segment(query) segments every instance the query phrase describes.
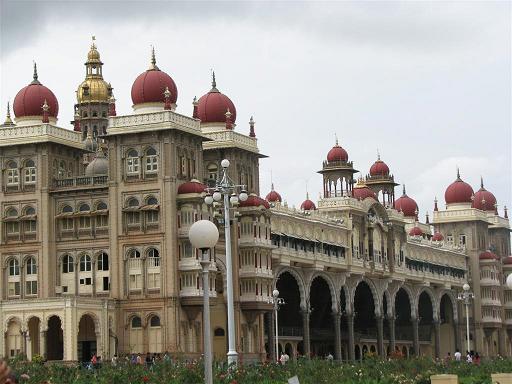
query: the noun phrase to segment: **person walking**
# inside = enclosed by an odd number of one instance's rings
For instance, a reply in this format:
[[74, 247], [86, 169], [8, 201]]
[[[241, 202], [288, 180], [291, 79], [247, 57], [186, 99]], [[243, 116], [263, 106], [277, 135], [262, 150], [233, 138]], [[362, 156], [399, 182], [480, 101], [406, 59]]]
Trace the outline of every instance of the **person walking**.
[[454, 355], [456, 361], [461, 361], [462, 356], [460, 351], [458, 350], [460, 349], [456, 349], [456, 351]]

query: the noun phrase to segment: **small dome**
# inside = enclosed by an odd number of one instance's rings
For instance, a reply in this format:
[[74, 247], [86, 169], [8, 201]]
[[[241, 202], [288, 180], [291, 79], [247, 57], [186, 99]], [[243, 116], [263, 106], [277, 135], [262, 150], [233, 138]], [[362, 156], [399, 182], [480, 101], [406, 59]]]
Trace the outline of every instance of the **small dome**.
[[100, 60], [100, 54], [96, 47], [96, 46], [93, 41], [93, 43], [87, 56], [88, 60], [88, 62], [99, 62]]
[[98, 78], [88, 78], [81, 83], [76, 91], [77, 95], [77, 103], [92, 102], [101, 102], [105, 103], [109, 101], [111, 94], [111, 85], [102, 79]]
[[301, 210], [306, 211], [316, 210], [316, 206], [313, 201], [309, 199], [309, 195], [307, 193], [306, 200], [303, 201], [300, 207]]
[[150, 68], [138, 76], [132, 85], [131, 94], [133, 105], [148, 103], [165, 103], [165, 98], [164, 93], [167, 87], [171, 93], [170, 98], [170, 102], [175, 105], [178, 95], [177, 87], [173, 79], [166, 73], [160, 70], [156, 65], [156, 61], [153, 50]]
[[418, 207], [417, 204], [414, 199], [413, 199], [406, 195], [405, 186], [404, 184], [403, 190], [403, 194], [400, 198], [395, 201], [394, 206], [395, 210], [403, 212], [404, 216], [409, 217], [416, 217], [418, 211]]
[[462, 180], [460, 177], [459, 171], [457, 169], [457, 179], [453, 183], [449, 185], [445, 192], [445, 200], [446, 204], [471, 203], [474, 192], [471, 186]]
[[57, 118], [59, 107], [57, 99], [53, 92], [48, 88], [42, 85], [38, 80], [37, 68], [34, 63], [34, 70], [33, 81], [18, 92], [14, 100], [13, 107], [16, 118], [19, 118], [33, 116], [43, 116], [43, 110], [42, 108], [46, 100], [49, 107], [48, 115]]
[[474, 195], [472, 207], [478, 209], [485, 211], [495, 211], [495, 207], [497, 203], [495, 196], [490, 192], [485, 189], [483, 183], [483, 178], [481, 181], [481, 187]]
[[107, 175], [109, 167], [109, 162], [102, 150], [100, 149], [97, 153], [95, 158], [88, 164], [85, 170], [85, 176], [92, 177], [92, 176]]
[[499, 257], [495, 254], [489, 250], [488, 250], [484, 252], [483, 252], [479, 255], [479, 259], [482, 260], [499, 260]]
[[512, 256], [509, 256], [503, 259], [503, 264], [506, 265], [512, 265]]
[[364, 183], [362, 179], [359, 179], [354, 187], [353, 192], [353, 197], [359, 200], [363, 200], [367, 198], [371, 198], [376, 199], [376, 197], [375, 192], [371, 189]]
[[190, 180], [192, 181], [186, 182], [184, 183], [179, 186], [178, 189], [177, 193], [180, 194], [192, 194], [190, 193], [199, 194], [205, 192], [206, 188], [206, 186], [202, 183], [195, 179]]
[[420, 227], [416, 226], [409, 231], [409, 235], [412, 236], [422, 236], [423, 234], [423, 232]]
[[281, 195], [276, 191], [274, 189], [274, 185], [272, 182], [271, 190], [267, 195], [265, 199], [269, 202], [280, 202], [281, 204], [282, 200]]
[[239, 207], [258, 207], [262, 206], [269, 210], [270, 206], [268, 202], [255, 194], [250, 194], [247, 200], [242, 202], [243, 201], [239, 201]]
[[212, 89], [206, 94], [200, 97], [197, 103], [197, 116], [201, 121], [203, 123], [226, 123], [226, 113], [228, 109], [231, 114], [231, 121], [233, 124], [236, 120], [236, 110], [235, 106], [229, 97], [221, 93], [216, 87], [215, 73], [213, 74]]
[[433, 236], [432, 237], [432, 241], [442, 241], [444, 240], [444, 236], [439, 232], [435, 232]]
[[369, 172], [371, 177], [372, 176], [389, 176], [390, 171], [389, 168], [386, 163], [385, 163], [381, 160], [380, 159], [380, 155], [378, 159], [373, 165], [372, 165]]
[[338, 143], [338, 139], [336, 139], [336, 143], [334, 147], [329, 151], [327, 155], [327, 159], [328, 163], [335, 162], [347, 162], [348, 160], [348, 154], [346, 150], [341, 147]]

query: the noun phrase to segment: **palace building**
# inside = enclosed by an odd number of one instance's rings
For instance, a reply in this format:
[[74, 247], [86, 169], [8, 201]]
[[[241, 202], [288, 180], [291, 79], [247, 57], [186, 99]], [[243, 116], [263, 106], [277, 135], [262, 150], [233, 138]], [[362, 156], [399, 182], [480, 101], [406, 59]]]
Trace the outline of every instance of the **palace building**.
[[484, 356], [512, 356], [512, 290], [505, 288], [505, 277], [512, 272], [508, 210], [499, 211], [495, 196], [481, 184], [477, 192], [458, 175], [445, 191], [445, 210], [435, 201], [433, 217], [420, 223], [417, 204], [404, 190], [401, 196], [394, 195], [399, 185], [387, 165], [378, 157], [366, 177], [355, 180], [356, 169], [347, 151], [337, 142], [319, 162], [323, 184], [318, 202], [307, 197], [298, 209], [290, 207], [274, 188], [267, 194], [260, 190], [258, 161], [266, 156], [259, 152], [253, 118], [246, 129], [241, 127], [234, 102], [219, 89], [214, 75], [211, 89], [192, 104], [191, 117], [175, 113], [179, 90], [173, 78], [158, 66], [153, 51], [149, 67], [136, 77], [131, 90], [133, 113], [117, 117], [113, 88], [103, 77], [103, 64], [94, 41], [85, 61], [85, 79], [78, 85], [72, 130], [60, 127], [57, 122], [60, 103], [52, 91], [44, 86], [35, 66], [32, 81], [18, 92], [13, 103], [14, 119], [8, 105], [6, 122], [0, 126], [0, 257], [2, 268], [0, 291], [0, 318], [4, 333], [0, 341], [0, 354], [6, 357], [40, 355], [49, 360], [88, 361], [94, 352], [105, 360], [116, 354], [169, 352], [176, 356], [199, 357], [203, 350], [201, 269], [198, 252], [188, 241], [188, 228], [200, 218], [219, 222], [217, 209], [204, 204], [205, 188], [216, 184], [224, 157], [230, 160], [229, 175], [234, 182], [246, 186], [250, 198], [234, 207], [231, 220], [232, 245], [224, 243], [224, 225], [219, 225], [221, 239], [211, 254], [210, 280], [212, 344], [216, 359], [227, 356], [226, 268], [225, 249], [232, 248], [236, 337], [236, 348], [242, 361], [258, 361], [274, 356], [275, 332], [271, 298], [274, 287], [285, 301], [278, 314], [279, 348], [292, 356], [324, 356], [329, 353], [341, 360], [362, 359], [366, 353], [441, 356], [467, 347], [465, 310], [457, 296], [467, 281], [475, 295], [470, 307], [470, 347]]

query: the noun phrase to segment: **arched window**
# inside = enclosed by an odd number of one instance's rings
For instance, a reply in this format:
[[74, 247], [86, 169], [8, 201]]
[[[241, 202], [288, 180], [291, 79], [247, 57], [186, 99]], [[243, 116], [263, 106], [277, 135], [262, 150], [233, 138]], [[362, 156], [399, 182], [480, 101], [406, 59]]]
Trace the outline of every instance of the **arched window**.
[[99, 228], [103, 228], [108, 227], [108, 215], [104, 212], [106, 212], [108, 208], [106, 203], [102, 201], [101, 201], [97, 203], [96, 208], [97, 211], [101, 211], [96, 216], [96, 227]]
[[101, 201], [97, 203], [96, 210], [107, 210], [108, 208], [107, 209], [107, 204], [105, 202]]
[[217, 180], [218, 174], [218, 167], [216, 164], [212, 163], [210, 164], [209, 164], [207, 168], [208, 174], [208, 179], [211, 180]]
[[148, 197], [146, 201], [147, 205], [158, 205], [158, 200], [154, 197]]
[[139, 225], [140, 223], [140, 213], [138, 210], [134, 210], [134, 209], [139, 207], [139, 201], [135, 198], [130, 198], [127, 203], [128, 207], [132, 209], [127, 212], [126, 213], [127, 224], [130, 226], [131, 225]]
[[62, 260], [62, 272], [65, 273], [70, 273], [74, 272], [74, 261], [73, 257], [69, 255], [65, 255]]
[[139, 201], [135, 198], [130, 198], [128, 201], [128, 207], [139, 207]]
[[219, 328], [215, 328], [214, 332], [214, 336], [221, 337], [225, 336], [225, 332], [223, 328], [217, 327]]
[[65, 205], [62, 209], [62, 213], [73, 213], [73, 208], [70, 206], [69, 205]]
[[159, 316], [153, 315], [150, 320], [150, 327], [159, 327], [161, 326], [161, 322]]
[[65, 231], [69, 231], [73, 230], [74, 226], [74, 222], [73, 218], [68, 215], [73, 213], [73, 208], [69, 205], [64, 205], [62, 209], [62, 214], [68, 214], [64, 216], [61, 221], [62, 225], [62, 230]]
[[108, 254], [104, 252], [103, 252], [98, 255], [97, 265], [98, 267], [96, 268], [100, 271], [108, 271], [109, 269], [109, 265]]
[[37, 265], [35, 259], [36, 258], [31, 257], [27, 259], [26, 266], [26, 274], [29, 275], [33, 275], [37, 274]]
[[128, 175], [139, 175], [140, 163], [139, 155], [137, 151], [133, 149], [132, 149], [127, 152], [126, 167], [126, 171]]
[[87, 272], [92, 270], [91, 259], [92, 258], [88, 255], [82, 255], [80, 259], [80, 272]]
[[11, 259], [9, 262], [9, 276], [19, 276], [20, 274], [20, 268], [19, 261], [16, 259]]
[[14, 218], [18, 217], [18, 212], [16, 208], [12, 207], [8, 209], [6, 213], [6, 216], [10, 218]]
[[140, 258], [140, 252], [135, 249], [131, 249], [128, 253], [128, 257], [131, 259], [138, 258]]
[[136, 316], [132, 318], [131, 323], [131, 328], [141, 328], [142, 326], [142, 322], [140, 317], [138, 316]]
[[85, 203], [80, 205], [79, 210], [81, 212], [85, 212], [90, 211], [90, 207], [89, 205]]
[[8, 235], [12, 235], [19, 234], [19, 230], [18, 211], [16, 208], [12, 207], [7, 210], [6, 215], [9, 220], [5, 222], [6, 230], [6, 231]]
[[[79, 219], [79, 228], [82, 229], [89, 229], [91, 226], [90, 216], [86, 215], [82, 215]], [[79, 209], [80, 213], [85, 214], [90, 211], [90, 207], [89, 205], [84, 203], [80, 205]]]
[[66, 176], [66, 165], [64, 161], [62, 159], [59, 164], [58, 173], [58, 177], [62, 177], [61, 178]]
[[19, 183], [19, 172], [17, 163], [14, 161], [9, 161], [7, 164], [7, 185], [18, 185]]
[[149, 260], [149, 266], [152, 267], [156, 267], [160, 266], [160, 259], [159, 252], [158, 250], [154, 248], [150, 248], [147, 253]]
[[24, 172], [24, 183], [27, 184], [35, 184], [36, 180], [36, 171], [35, 164], [33, 160], [29, 159], [30, 160], [25, 161]]
[[29, 206], [24, 209], [24, 232], [27, 233], [32, 233], [36, 232], [36, 225], [35, 210], [33, 207]]
[[156, 150], [152, 147], [148, 147], [150, 148], [146, 149], [145, 156], [145, 172], [149, 174], [158, 172], [158, 161], [157, 154]]
[[158, 200], [154, 197], [150, 197], [146, 199], [146, 204], [149, 208], [146, 212], [146, 223], [150, 225], [153, 224], [157, 224], [159, 221]]

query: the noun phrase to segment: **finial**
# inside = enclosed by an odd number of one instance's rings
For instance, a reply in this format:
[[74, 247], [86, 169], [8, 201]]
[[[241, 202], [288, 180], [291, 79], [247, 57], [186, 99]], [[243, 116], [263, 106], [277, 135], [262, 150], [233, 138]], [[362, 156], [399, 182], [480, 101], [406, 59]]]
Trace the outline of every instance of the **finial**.
[[272, 181], [271, 186], [271, 191], [274, 191], [274, 184]]
[[458, 165], [457, 168], [457, 179], [460, 180], [460, 171]]
[[336, 132], [335, 134], [335, 146], [339, 146], [338, 141], [338, 137]]
[[77, 132], [81, 132], [80, 123], [80, 114], [77, 108], [75, 111], [73, 124], [74, 126], [74, 131]]
[[483, 178], [481, 175], [481, 189], [484, 189], [484, 185]]
[[43, 115], [42, 122], [46, 124], [49, 123], [49, 109], [50, 109], [47, 103], [47, 102], [46, 98], [42, 107], [43, 111]]
[[8, 126], [14, 125], [14, 124], [11, 118], [10, 109], [10, 103], [8, 100], [7, 105], [7, 112], [5, 121], [3, 125]]
[[226, 118], [226, 129], [230, 130], [234, 128], [233, 127], [231, 119], [232, 114], [229, 109], [228, 107], [227, 110], [225, 114]]
[[406, 187], [404, 183], [403, 186], [403, 195], [406, 195]]
[[508, 219], [508, 211], [507, 206], [504, 206], [504, 218]]
[[109, 116], [116, 116], [116, 106], [115, 104], [116, 100], [113, 93], [112, 93], [110, 98], [109, 99]]
[[32, 84], [40, 84], [40, 82], [38, 80], [37, 65], [35, 61], [33, 63], [33, 79]]
[[167, 110], [171, 110], [171, 103], [170, 96], [171, 98], [171, 93], [167, 86], [166, 87], [164, 93], [163, 93], [165, 98], [165, 102], [164, 109]]
[[377, 158], [378, 156], [377, 160], [380, 161], [381, 160], [380, 157], [380, 153], [378, 147], [377, 150]]
[[154, 46], [151, 46], [151, 58], [149, 70], [159, 70], [159, 69], [156, 64], [156, 59]]
[[215, 88], [216, 88], [216, 79], [214, 70], [212, 70], [212, 89]]
[[193, 118], [198, 119], [198, 103], [197, 98], [198, 97], [194, 96], [193, 103]]
[[195, 106], [196, 106], [198, 102], [197, 101], [197, 97], [195, 96], [194, 96], [192, 105], [193, 104]]
[[426, 215], [426, 224], [427, 224], [431, 223], [429, 221], [429, 214], [427, 210]]
[[92, 37], [91, 49], [96, 49], [95, 42], [96, 38], [93, 34]]
[[434, 202], [434, 211], [438, 211], [438, 201], [437, 197], [435, 197]]
[[254, 138], [255, 137], [256, 137], [254, 128], [255, 122], [253, 118], [251, 115], [249, 123], [250, 127], [250, 131], [249, 136]]

